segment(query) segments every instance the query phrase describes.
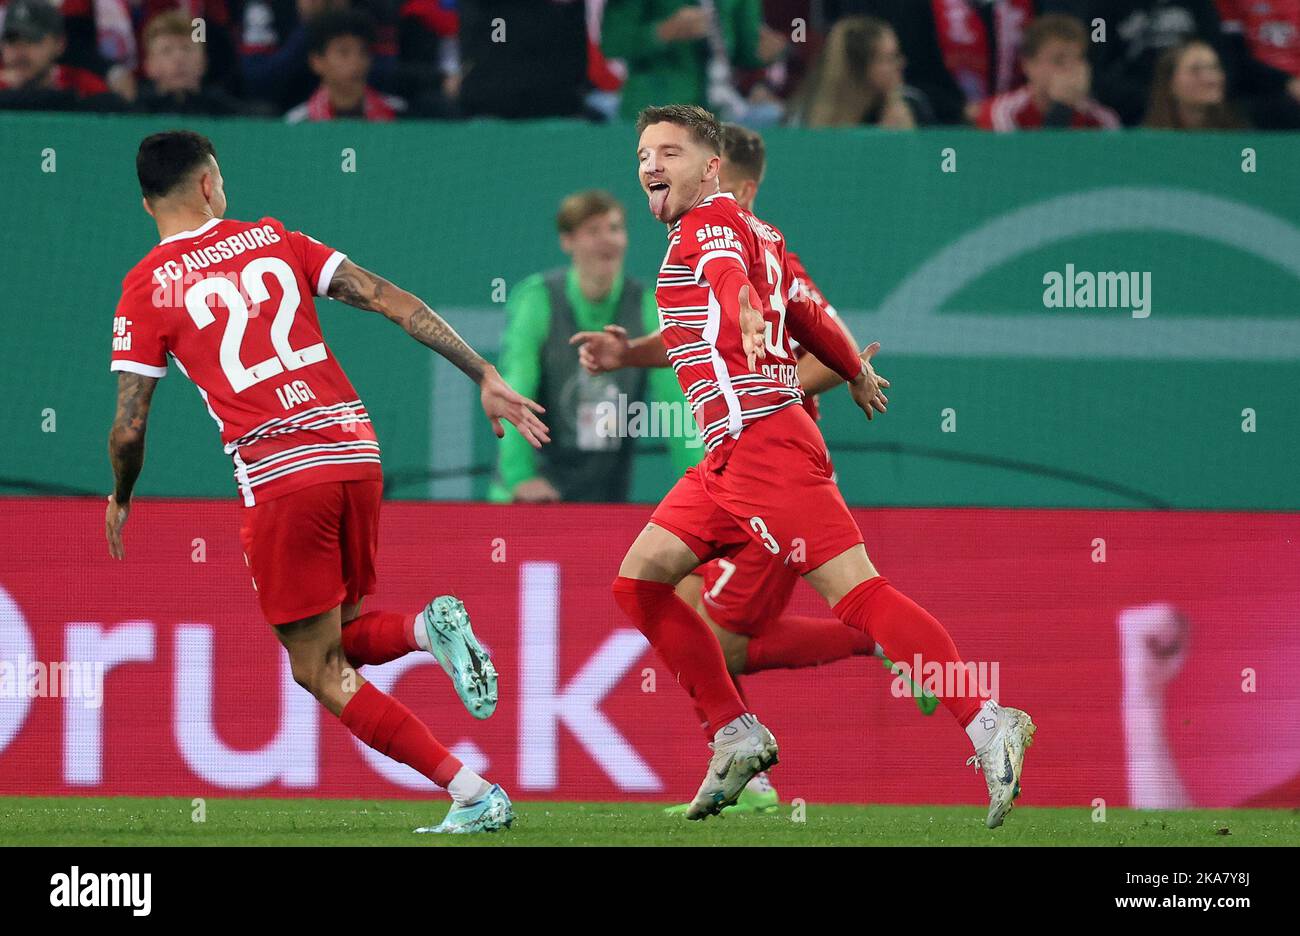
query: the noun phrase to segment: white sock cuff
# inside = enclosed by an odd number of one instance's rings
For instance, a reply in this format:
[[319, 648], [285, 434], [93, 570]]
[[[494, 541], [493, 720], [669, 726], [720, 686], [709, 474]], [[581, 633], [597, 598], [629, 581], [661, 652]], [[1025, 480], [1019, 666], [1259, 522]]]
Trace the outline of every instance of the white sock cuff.
[[420, 611], [415, 614], [413, 623], [414, 637], [417, 646], [422, 650], [427, 651], [431, 650], [428, 634], [424, 624], [424, 612]]
[[966, 726], [965, 730], [973, 745], [976, 753], [981, 753], [988, 745], [996, 733], [998, 722], [997, 714], [999, 706], [993, 699], [987, 699], [981, 706], [974, 719]]
[[490, 784], [480, 776], [466, 766], [462, 766], [448, 784], [447, 791], [458, 805], [467, 805], [478, 801], [490, 790]]

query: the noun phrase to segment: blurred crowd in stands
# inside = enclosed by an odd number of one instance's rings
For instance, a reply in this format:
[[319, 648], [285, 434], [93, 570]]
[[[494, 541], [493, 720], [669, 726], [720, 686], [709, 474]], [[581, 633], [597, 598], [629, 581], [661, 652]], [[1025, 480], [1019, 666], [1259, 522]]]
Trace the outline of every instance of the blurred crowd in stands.
[[708, 106], [725, 119], [757, 128], [785, 123], [816, 127], [867, 125], [904, 129], [929, 124], [968, 124], [1000, 132], [1041, 126], [1300, 129], [1300, 0], [0, 0], [0, 108], [284, 117], [289, 120], [499, 117], [507, 119], [576, 116], [598, 121], [630, 117], [649, 103], [690, 102]]

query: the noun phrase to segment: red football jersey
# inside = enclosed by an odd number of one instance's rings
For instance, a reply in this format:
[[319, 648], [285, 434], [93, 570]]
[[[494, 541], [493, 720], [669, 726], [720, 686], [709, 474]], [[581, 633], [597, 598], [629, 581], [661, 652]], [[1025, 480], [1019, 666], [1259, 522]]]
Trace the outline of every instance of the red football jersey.
[[[1039, 129], [1043, 127], [1046, 115], [1035, 105], [1028, 85], [1015, 90], [988, 98], [982, 103], [976, 121], [976, 126], [982, 129], [1004, 132], [1026, 129]], [[1072, 110], [1069, 126], [1074, 129], [1117, 129], [1121, 127], [1121, 122], [1115, 112], [1096, 101], [1089, 98], [1084, 100], [1078, 108]]]
[[319, 482], [381, 478], [380, 451], [367, 411], [323, 338], [312, 296], [326, 296], [332, 276], [345, 256], [301, 233], [287, 231], [279, 221], [266, 217], [255, 223], [215, 218], [196, 230], [170, 236], [148, 253], [126, 276], [115, 317], [111, 369], [158, 377], [166, 375], [168, 356], [195, 383], [219, 429], [246, 507]]
[[[826, 299], [808, 273], [801, 259], [795, 252], [787, 250], [786, 259], [795, 284], [809, 300], [815, 304], [826, 314], [835, 319], [839, 314]], [[805, 393], [803, 403], [804, 407], [815, 421], [820, 419], [818, 395]], [[809, 352], [794, 342], [796, 358], [801, 358]]]
[[[669, 247], [659, 274], [656, 290], [661, 336], [711, 458], [722, 458], [746, 424], [803, 400], [796, 373], [792, 332], [806, 344], [816, 340], [827, 353], [823, 361], [842, 374], [857, 372], [847, 361], [848, 343], [830, 336], [828, 328], [839, 334], [839, 328], [807, 297], [791, 271], [781, 233], [738, 205], [730, 193], [717, 193], [684, 214], [669, 230]], [[766, 357], [750, 372], [734, 310], [723, 311], [713, 286], [738, 264], [751, 288], [751, 302], [762, 311], [766, 322]]]

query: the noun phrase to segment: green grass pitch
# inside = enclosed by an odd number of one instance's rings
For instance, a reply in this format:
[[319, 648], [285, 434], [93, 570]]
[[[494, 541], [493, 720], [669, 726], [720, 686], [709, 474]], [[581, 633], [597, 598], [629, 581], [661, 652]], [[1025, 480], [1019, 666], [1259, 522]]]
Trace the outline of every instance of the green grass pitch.
[[412, 828], [438, 823], [447, 809], [446, 802], [315, 800], [207, 799], [205, 822], [193, 822], [190, 800], [143, 798], [46, 798], [0, 797], [0, 845], [400, 845], [425, 846], [648, 845], [1188, 845], [1300, 845], [1300, 810], [1202, 810], [1167, 812], [1108, 809], [1105, 822], [1093, 822], [1090, 808], [1016, 808], [1000, 830], [983, 828], [984, 808], [969, 806], [883, 806], [806, 804], [801, 822], [789, 804], [768, 815], [725, 815], [696, 823], [662, 813], [662, 804], [518, 802], [514, 828], [491, 834], [450, 837], [412, 834]]

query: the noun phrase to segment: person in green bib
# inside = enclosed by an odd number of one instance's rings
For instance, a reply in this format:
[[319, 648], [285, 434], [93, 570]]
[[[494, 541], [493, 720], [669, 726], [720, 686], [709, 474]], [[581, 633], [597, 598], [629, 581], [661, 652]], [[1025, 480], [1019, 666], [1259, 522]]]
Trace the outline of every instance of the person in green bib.
[[710, 104], [710, 82], [716, 94], [719, 83], [729, 84], [732, 68], [749, 69], [763, 68], [777, 60], [787, 47], [787, 38], [763, 24], [763, 0], [609, 0], [604, 10], [601, 29], [601, 49], [606, 58], [624, 61], [628, 74], [621, 91], [620, 116], [632, 121], [644, 106], [665, 102]]
[[[507, 322], [498, 369], [513, 388], [545, 405], [553, 439], [543, 452], [535, 451], [519, 433], [508, 433], [501, 443], [497, 471], [488, 495], [493, 503], [616, 502], [627, 500], [635, 440], [617, 427], [630, 424], [618, 415], [650, 399], [671, 404], [685, 414], [683, 435], [664, 438], [677, 475], [696, 462], [703, 451], [693, 419], [672, 371], [650, 373], [632, 370], [592, 376], [582, 368], [568, 338], [576, 333], [618, 326], [635, 335], [658, 329], [658, 313], [653, 291], [623, 273], [628, 240], [623, 205], [609, 192], [589, 190], [573, 193], [562, 201], [556, 220], [561, 249], [572, 258], [571, 265], [528, 276], [511, 289], [506, 306]], [[664, 479], [665, 488], [676, 478]]]

